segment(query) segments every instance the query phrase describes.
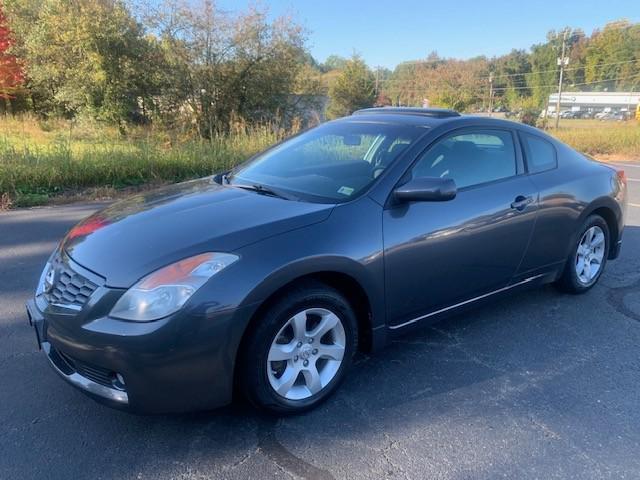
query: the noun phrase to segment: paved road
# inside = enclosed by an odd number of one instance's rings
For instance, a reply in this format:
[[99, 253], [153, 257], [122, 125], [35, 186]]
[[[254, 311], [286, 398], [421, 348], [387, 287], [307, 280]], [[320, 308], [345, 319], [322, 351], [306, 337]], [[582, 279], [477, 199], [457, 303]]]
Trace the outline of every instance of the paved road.
[[141, 417], [107, 409], [84, 397], [57, 378], [36, 346], [22, 310], [46, 257], [65, 230], [96, 206], [72, 206], [17, 211], [0, 214], [0, 429], [0, 479], [63, 478], [67, 479], [262, 478], [354, 479], [365, 478], [543, 478], [640, 478], [640, 463], [640, 166], [627, 167], [632, 194], [622, 258], [609, 264], [600, 284], [587, 295], [575, 297], [558, 294], [552, 287], [517, 295], [469, 314], [453, 318], [398, 341], [372, 358], [362, 358], [338, 394], [317, 410], [304, 416], [277, 420], [259, 415], [241, 404], [211, 413], [185, 416]]

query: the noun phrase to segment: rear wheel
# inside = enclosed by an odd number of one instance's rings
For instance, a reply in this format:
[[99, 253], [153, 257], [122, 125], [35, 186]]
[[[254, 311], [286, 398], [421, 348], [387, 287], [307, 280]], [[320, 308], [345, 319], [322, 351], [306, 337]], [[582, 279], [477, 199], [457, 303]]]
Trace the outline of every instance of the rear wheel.
[[299, 413], [314, 407], [327, 398], [337, 388], [350, 366], [357, 342], [357, 325], [354, 313], [346, 299], [336, 290], [317, 282], [306, 282], [299, 287], [283, 296], [267, 310], [243, 346], [239, 383], [246, 397], [257, 407], [279, 414]]
[[603, 218], [597, 215], [593, 215], [587, 218], [577, 238], [577, 242], [572, 249], [563, 274], [558, 283], [559, 287], [563, 290], [570, 293], [584, 293], [594, 286], [602, 274], [609, 252], [609, 229]]

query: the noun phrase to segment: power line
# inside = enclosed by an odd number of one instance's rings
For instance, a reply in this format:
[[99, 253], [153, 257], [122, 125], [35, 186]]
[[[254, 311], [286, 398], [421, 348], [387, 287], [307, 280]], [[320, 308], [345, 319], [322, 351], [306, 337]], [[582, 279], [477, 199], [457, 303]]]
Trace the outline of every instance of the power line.
[[[606, 25], [601, 29], [594, 29], [588, 38], [591, 39], [596, 34], [602, 34], [603, 32], [615, 30], [621, 31], [638, 27], [638, 23], [633, 23], [626, 25], [617, 25], [613, 22]], [[617, 62], [602, 63], [587, 67], [586, 65], [570, 68], [564, 68], [565, 72], [579, 70], [589, 68], [598, 68], [606, 66], [619, 65], [631, 63], [640, 63], [640, 58], [637, 59]], [[498, 78], [518, 77], [528, 75], [533, 75], [547, 73], [554, 73], [559, 71], [557, 69], [538, 71], [497, 75], [491, 75], [494, 80]], [[398, 65], [404, 65], [419, 64], [423, 65], [434, 64], [442, 64], [452, 59], [447, 59], [446, 58], [433, 60], [415, 60], [402, 62]], [[570, 38], [574, 37], [578, 31], [585, 32], [580, 29], [576, 29], [571, 33]], [[380, 83], [392, 82], [396, 79], [384, 79]], [[486, 75], [478, 78], [489, 80], [490, 75]]]
[[[564, 71], [574, 71], [584, 69], [601, 68], [601, 67], [634, 63], [638, 63], [640, 67], [640, 59], [636, 59], [632, 60], [616, 62], [603, 63], [592, 65], [581, 65], [581, 66], [565, 68]], [[494, 80], [497, 78], [513, 77], [529, 75], [533, 75], [547, 73], [558, 73], [558, 68], [550, 70], [535, 71], [511, 74], [495, 75], [492, 76]], [[392, 78], [380, 80], [380, 83], [392, 82], [397, 80]], [[485, 79], [489, 79], [491, 75], [476, 77], [480, 80]]]
[[[638, 63], [640, 66], [640, 59], [616, 62], [604, 63], [592, 65], [582, 65], [577, 67], [565, 68], [565, 72], [568, 71], [572, 71], [590, 68], [598, 68], [607, 66], [627, 64], [630, 63]], [[527, 72], [510, 74], [496, 75], [492, 78], [516, 77], [517, 76], [532, 75], [546, 73], [554, 73], [559, 71], [556, 67], [556, 69], [548, 70]], [[488, 76], [479, 77], [485, 79], [489, 78]]]
[[[636, 78], [640, 78], [640, 73], [639, 73], [626, 77], [622, 77], [610, 79], [606, 79], [587, 82], [573, 83], [568, 86], [572, 87], [590, 85], [601, 83], [631, 80]], [[556, 83], [549, 85], [538, 85], [518, 87], [493, 87], [493, 91], [520, 90], [527, 90], [537, 88], [548, 88], [550, 89], [559, 87]], [[427, 88], [414, 87], [407, 89], [401, 89], [403, 93], [411, 92], [414, 93], [419, 93], [424, 92]], [[483, 85], [477, 85], [482, 88], [487, 88]]]

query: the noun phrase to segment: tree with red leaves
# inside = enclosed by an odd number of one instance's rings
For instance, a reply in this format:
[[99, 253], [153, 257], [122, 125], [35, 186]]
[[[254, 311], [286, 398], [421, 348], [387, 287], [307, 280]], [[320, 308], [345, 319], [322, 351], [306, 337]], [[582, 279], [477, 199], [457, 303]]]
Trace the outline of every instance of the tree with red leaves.
[[14, 42], [13, 36], [8, 24], [8, 20], [2, 9], [2, 4], [0, 1], [0, 98], [10, 99], [24, 82], [25, 78], [24, 73], [19, 61], [14, 55], [7, 53]]

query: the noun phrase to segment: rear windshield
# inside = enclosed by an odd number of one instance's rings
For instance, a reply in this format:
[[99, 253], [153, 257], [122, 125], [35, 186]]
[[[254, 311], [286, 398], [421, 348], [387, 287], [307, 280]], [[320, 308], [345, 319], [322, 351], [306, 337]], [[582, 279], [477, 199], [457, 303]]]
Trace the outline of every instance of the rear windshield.
[[259, 156], [249, 163], [240, 167], [228, 176], [228, 182], [233, 185], [259, 185], [291, 193], [303, 200], [325, 202], [343, 202], [355, 198], [365, 191], [379, 175], [395, 161], [425, 131], [424, 127], [379, 123], [340, 122], [325, 124], [308, 131]]

